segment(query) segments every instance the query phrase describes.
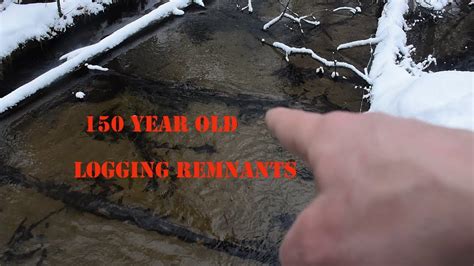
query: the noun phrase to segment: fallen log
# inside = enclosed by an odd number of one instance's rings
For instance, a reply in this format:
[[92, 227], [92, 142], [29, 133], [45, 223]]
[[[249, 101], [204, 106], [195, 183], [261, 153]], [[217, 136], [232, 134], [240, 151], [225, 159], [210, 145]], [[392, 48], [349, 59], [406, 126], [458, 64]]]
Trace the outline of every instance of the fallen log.
[[16, 169], [5, 165], [1, 165], [0, 181], [0, 185], [14, 184], [28, 188], [32, 188], [44, 195], [53, 199], [62, 201], [66, 205], [76, 209], [109, 219], [122, 221], [126, 221], [148, 231], [153, 231], [166, 236], [173, 236], [185, 242], [200, 244], [210, 249], [227, 253], [227, 254], [245, 259], [249, 259], [264, 263], [276, 264], [278, 261], [276, 248], [262, 246], [258, 248], [242, 245], [246, 241], [233, 242], [225, 240], [219, 240], [193, 231], [181, 225], [168, 221], [164, 218], [153, 215], [151, 211], [143, 208], [126, 206], [111, 201], [103, 197], [99, 197], [93, 194], [73, 191], [70, 185], [64, 184], [58, 184], [51, 182], [43, 182], [34, 178], [26, 176]]

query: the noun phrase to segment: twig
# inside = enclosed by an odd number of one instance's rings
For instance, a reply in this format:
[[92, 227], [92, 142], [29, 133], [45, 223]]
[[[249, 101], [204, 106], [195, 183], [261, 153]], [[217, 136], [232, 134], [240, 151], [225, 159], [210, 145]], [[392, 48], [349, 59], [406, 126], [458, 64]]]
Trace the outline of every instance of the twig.
[[247, 6], [246, 6], [242, 8], [241, 7], [241, 11], [243, 11], [247, 9], [248, 9], [249, 13], [252, 13], [253, 11], [253, 9], [252, 0], [248, 0], [248, 2]]
[[[299, 25], [301, 33], [304, 33], [301, 22], [303, 22], [302, 21], [314, 26], [318, 26], [321, 22], [317, 21], [315, 17], [311, 15], [301, 16], [300, 16], [295, 12], [289, 9], [288, 6], [290, 2], [291, 1], [288, 1], [283, 12], [278, 16], [271, 20], [263, 26], [263, 30], [267, 30], [273, 25], [279, 21], [284, 17], [285, 17], [295, 22]], [[311, 16], [312, 20], [307, 19]], [[289, 11], [293, 14], [290, 14], [286, 11]]]
[[316, 20], [317, 19], [313, 16], [312, 15], [313, 20], [307, 20], [306, 18], [310, 16], [311, 15], [308, 15], [300, 17], [295, 17], [287, 13], [284, 13], [284, 17], [288, 18], [298, 23], [300, 28], [301, 33], [304, 33], [301, 23], [301, 21], [303, 21], [307, 23], [312, 25], [317, 26], [321, 23], [320, 22]]
[[263, 30], [268, 30], [271, 26], [279, 21], [283, 17], [287, 10], [289, 5], [290, 1], [288, 1], [282, 13], [278, 16], [274, 18], [267, 23], [263, 26]]

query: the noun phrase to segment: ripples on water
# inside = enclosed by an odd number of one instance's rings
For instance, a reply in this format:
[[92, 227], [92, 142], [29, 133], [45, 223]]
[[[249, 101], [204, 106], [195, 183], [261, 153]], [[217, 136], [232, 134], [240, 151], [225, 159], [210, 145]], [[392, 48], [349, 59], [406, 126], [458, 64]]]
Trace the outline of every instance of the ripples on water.
[[[146, 180], [78, 181], [73, 179], [73, 161], [139, 161], [143, 160], [170, 161], [288, 161], [296, 158], [282, 149], [270, 135], [263, 122], [264, 111], [273, 106], [284, 105], [322, 112], [340, 109], [359, 111], [362, 91], [353, 88], [361, 82], [351, 78], [338, 82], [312, 73], [318, 65], [306, 58], [292, 57], [291, 64], [286, 63], [278, 52], [261, 44], [260, 38], [271, 40], [280, 35], [285, 42], [314, 47], [329, 59], [336, 44], [368, 36], [375, 31], [378, 7], [364, 1], [364, 14], [359, 16], [334, 16], [318, 11], [324, 27], [306, 31], [306, 36], [290, 32], [283, 22], [266, 34], [260, 30], [262, 22], [278, 13], [281, 5], [264, 2], [256, 5], [253, 16], [236, 11], [233, 4], [226, 1], [213, 3], [205, 10], [194, 10], [181, 19], [165, 23], [155, 31], [120, 49], [103, 61], [111, 71], [103, 74], [88, 74], [79, 79], [69, 79], [65, 86], [50, 91], [36, 103], [23, 108], [0, 121], [0, 163], [20, 170], [26, 176], [44, 182], [65, 183], [80, 191], [87, 192], [125, 206], [147, 209], [153, 214], [202, 234], [218, 239], [231, 241], [244, 240], [246, 244], [268, 248], [276, 254], [277, 247], [299, 211], [315, 196], [313, 180], [308, 169], [298, 160], [298, 178], [294, 180], [279, 179], [247, 180], [169, 180], [152, 182]], [[100, 264], [160, 263], [164, 265], [177, 264], [259, 264], [252, 260], [246, 260], [206, 248], [197, 243], [187, 243], [172, 237], [144, 230], [130, 223], [107, 219], [69, 207], [62, 210], [63, 204], [32, 189], [3, 184], [0, 188], [0, 246], [7, 242], [0, 251], [12, 262], [29, 262]], [[236, 134], [203, 134], [199, 133], [153, 134], [85, 134], [86, 115], [116, 114], [126, 117], [133, 114], [186, 115], [191, 122], [198, 115], [236, 115], [240, 121]], [[332, 2], [294, 1], [295, 8], [302, 10], [330, 10], [340, 5]], [[359, 48], [340, 56], [361, 68], [366, 64], [369, 49]], [[74, 98], [72, 92], [80, 90], [87, 94], [85, 102]], [[30, 231], [19, 226], [25, 217], [24, 227], [37, 223]], [[10, 241], [15, 231], [24, 233], [24, 238], [16, 236]], [[54, 211], [58, 211], [42, 222], [36, 223]], [[353, 36], [355, 28], [361, 36]]]

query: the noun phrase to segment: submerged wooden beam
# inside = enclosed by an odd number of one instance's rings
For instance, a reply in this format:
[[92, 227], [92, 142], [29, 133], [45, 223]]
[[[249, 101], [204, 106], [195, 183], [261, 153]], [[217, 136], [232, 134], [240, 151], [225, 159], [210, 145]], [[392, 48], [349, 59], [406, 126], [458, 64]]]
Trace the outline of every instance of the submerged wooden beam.
[[44, 195], [53, 199], [62, 201], [65, 205], [93, 214], [109, 219], [129, 222], [140, 228], [169, 236], [173, 236], [185, 242], [200, 244], [210, 249], [227, 253], [227, 254], [245, 259], [249, 259], [265, 263], [277, 264], [277, 252], [276, 248], [258, 248], [246, 246], [242, 243], [216, 239], [193, 231], [181, 225], [169, 221], [164, 218], [155, 215], [147, 209], [122, 205], [92, 194], [75, 191], [68, 184], [58, 184], [51, 182], [44, 182], [24, 175], [17, 169], [0, 164], [0, 185], [14, 184], [33, 189]]

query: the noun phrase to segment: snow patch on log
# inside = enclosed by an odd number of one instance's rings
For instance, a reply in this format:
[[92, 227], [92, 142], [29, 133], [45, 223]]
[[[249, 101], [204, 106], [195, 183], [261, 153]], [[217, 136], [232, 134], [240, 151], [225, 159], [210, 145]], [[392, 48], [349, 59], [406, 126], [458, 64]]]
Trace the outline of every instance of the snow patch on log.
[[358, 6], [354, 8], [352, 7], [339, 7], [333, 10], [333, 12], [341, 11], [342, 10], [346, 10], [354, 14], [359, 13], [361, 13], [361, 8]]
[[81, 99], [83, 99], [86, 95], [84, 92], [80, 91], [73, 93], [74, 94], [76, 98]]
[[90, 70], [106, 71], [110, 70], [107, 68], [102, 67], [97, 65], [90, 65], [92, 64], [85, 63], [84, 65]]
[[39, 90], [46, 87], [66, 74], [75, 70], [87, 61], [115, 47], [134, 34], [140, 31], [152, 23], [175, 14], [177, 9], [183, 9], [194, 3], [199, 5], [203, 5], [202, 0], [172, 0], [161, 5], [154, 10], [138, 19], [126, 25], [100, 41], [92, 45], [87, 46], [71, 52], [61, 57], [67, 59], [67, 61], [41, 75], [30, 82], [23, 85], [2, 98], [0, 98], [0, 113], [4, 112], [16, 105], [21, 101], [35, 93]]
[[342, 44], [340, 44], [337, 48], [337, 50], [339, 50], [356, 47], [360, 46], [376, 44], [380, 42], [380, 39], [378, 38], [369, 38], [369, 39], [354, 41]]
[[9, 3], [12, 1], [7, 1], [8, 4], [2, 6], [6, 9], [0, 12], [0, 59], [9, 55], [22, 44], [34, 39], [38, 40], [49, 39], [57, 35], [58, 32], [62, 32], [74, 24], [74, 18], [81, 15], [90, 14], [96, 14], [103, 11], [107, 5], [111, 4], [112, 0], [99, 0], [95, 1], [89, 0], [66, 0], [61, 2], [63, 16], [59, 16], [56, 2], [27, 4], [21, 4]]

